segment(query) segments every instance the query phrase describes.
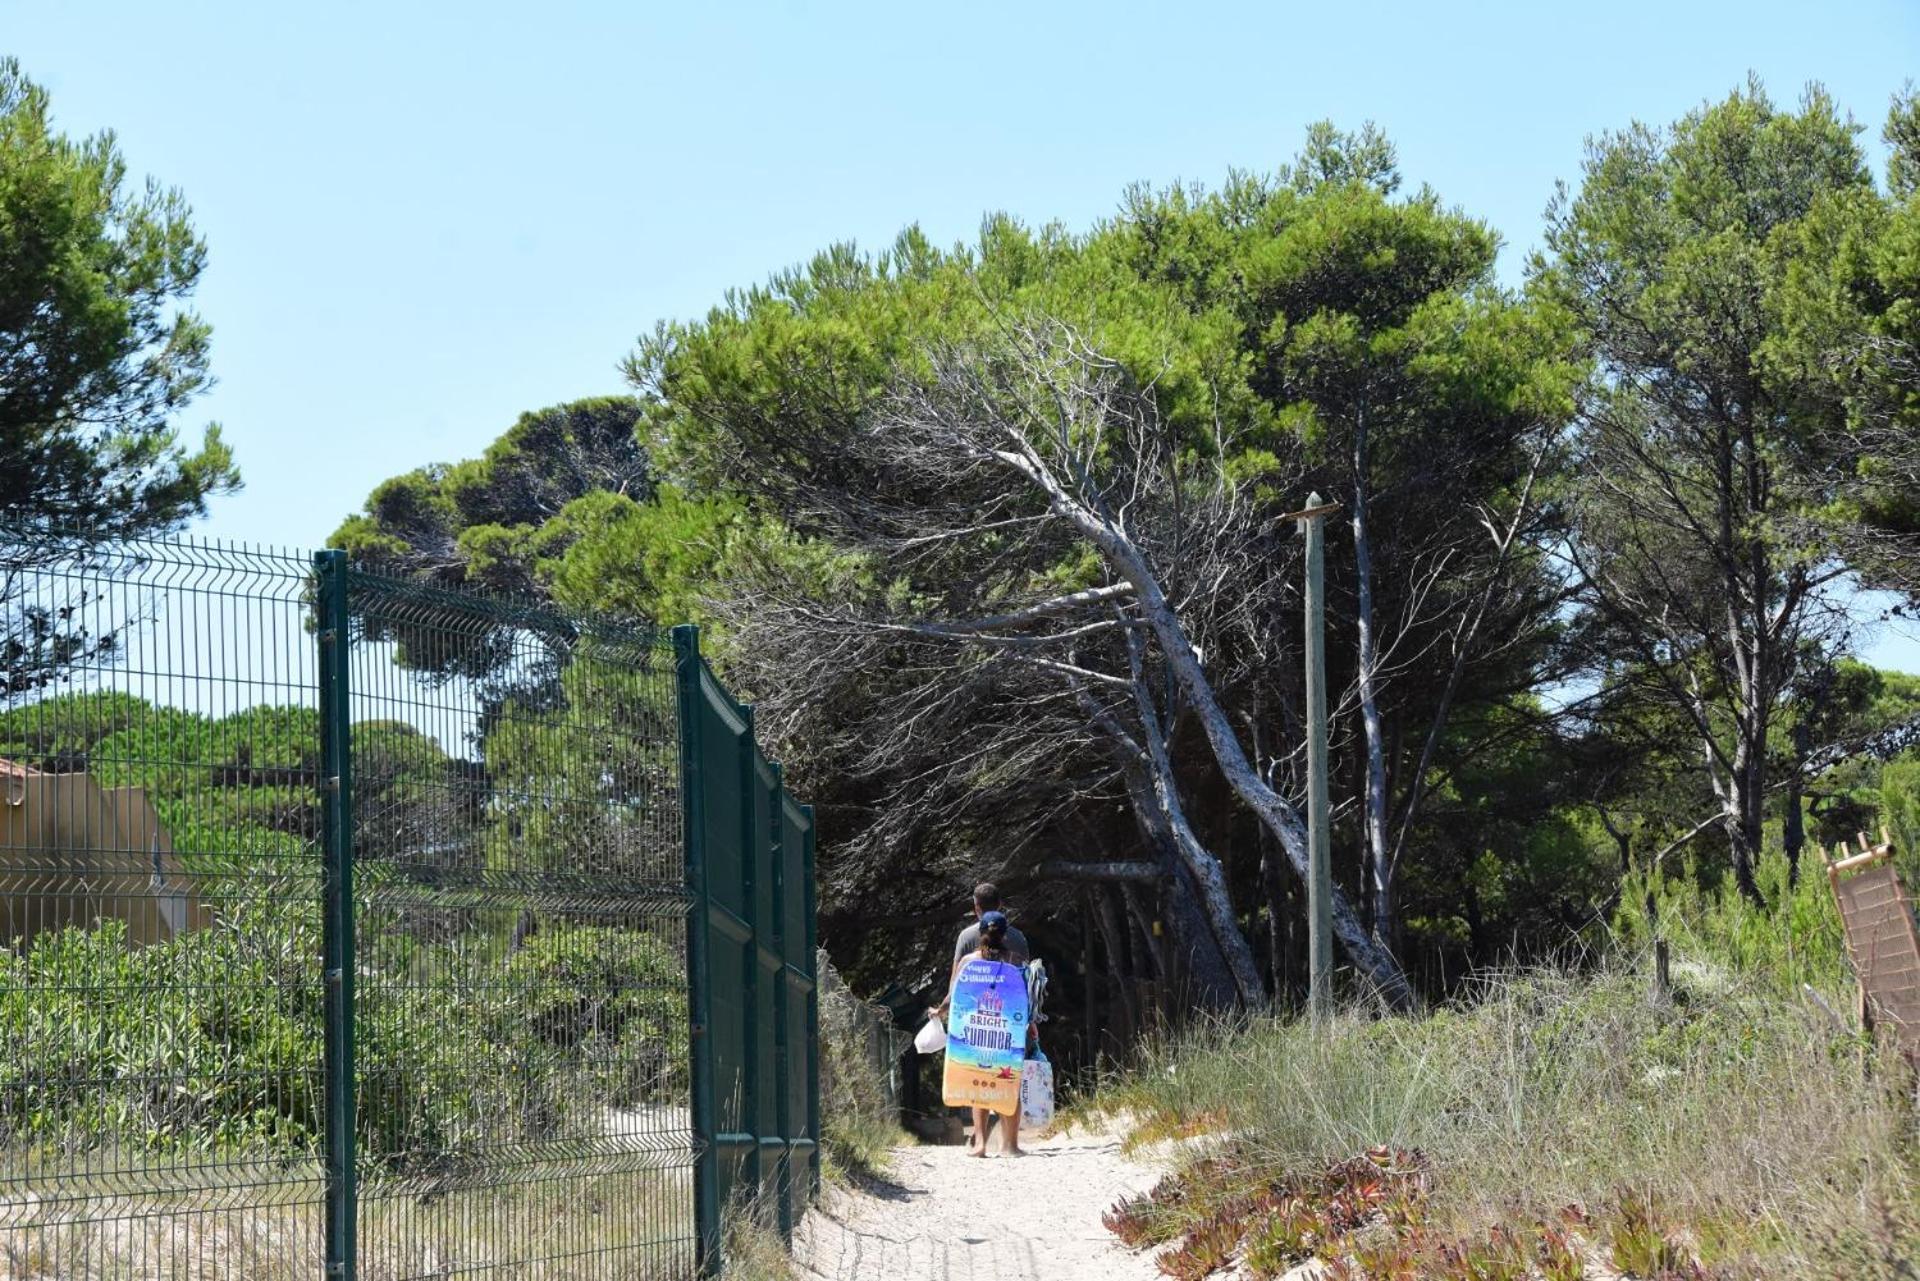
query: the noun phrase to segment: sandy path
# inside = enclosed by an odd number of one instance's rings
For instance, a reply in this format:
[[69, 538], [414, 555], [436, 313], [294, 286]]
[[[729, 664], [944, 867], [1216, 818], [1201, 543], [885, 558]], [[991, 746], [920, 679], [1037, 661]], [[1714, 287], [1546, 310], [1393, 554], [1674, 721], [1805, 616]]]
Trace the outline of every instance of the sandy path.
[[969, 1159], [959, 1146], [906, 1147], [896, 1150], [890, 1181], [868, 1192], [831, 1194], [797, 1234], [795, 1255], [806, 1281], [1153, 1281], [1159, 1276], [1150, 1254], [1131, 1255], [1100, 1225], [1100, 1214], [1119, 1198], [1151, 1186], [1159, 1171], [1121, 1155], [1119, 1139], [1103, 1135], [1079, 1135], [1042, 1140], [1022, 1159]]

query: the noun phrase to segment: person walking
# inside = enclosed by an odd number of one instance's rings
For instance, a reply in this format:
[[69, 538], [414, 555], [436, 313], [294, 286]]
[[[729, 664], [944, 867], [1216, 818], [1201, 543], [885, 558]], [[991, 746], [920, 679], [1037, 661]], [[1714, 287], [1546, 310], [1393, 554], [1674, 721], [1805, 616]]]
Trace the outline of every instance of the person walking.
[[[1011, 947], [1013, 931], [1002, 911], [989, 909], [980, 915], [977, 927], [968, 931], [975, 936], [976, 946], [956, 959], [943, 1012], [951, 1006], [962, 970], [971, 961], [993, 962], [1016, 969], [1020, 966]], [[989, 1130], [994, 1112], [986, 1106], [972, 1106], [973, 1136], [968, 1145], [967, 1156], [983, 1159], [987, 1153]], [[1019, 1157], [1026, 1155], [1019, 1145], [1020, 1108], [1015, 1106], [1010, 1115], [1003, 1116], [1001, 1124], [1002, 1156]], [[1031, 1058], [1036, 1044], [1035, 1029], [1029, 1019], [1024, 1029], [1024, 1055]]]
[[[965, 957], [980, 945], [980, 919], [988, 912], [1006, 913], [1000, 890], [992, 882], [981, 882], [973, 890], [973, 899], [975, 920], [962, 930], [956, 940], [953, 959], [956, 968]], [[1006, 932], [1007, 946], [1013, 957], [1010, 963], [1023, 967], [1032, 957], [1026, 936], [1009, 922]]]
[[[945, 1025], [952, 1000], [953, 987], [966, 961], [977, 957], [1004, 962], [1018, 968], [1025, 967], [1032, 957], [1027, 937], [1008, 920], [1002, 895], [995, 883], [981, 881], [972, 892], [975, 920], [963, 929], [956, 939], [947, 999], [929, 1014]], [[969, 1143], [968, 1156], [985, 1157], [991, 1112], [975, 1106], [973, 1137]], [[1015, 1157], [1025, 1155], [1018, 1143], [1020, 1117], [1017, 1111], [1002, 1121], [1002, 1154]], [[1031, 1022], [1026, 1029], [1025, 1057], [1032, 1058], [1037, 1045], [1037, 1029]], [[989, 917], [996, 918], [994, 937], [987, 937], [986, 927]], [[983, 943], [996, 954], [982, 957]]]

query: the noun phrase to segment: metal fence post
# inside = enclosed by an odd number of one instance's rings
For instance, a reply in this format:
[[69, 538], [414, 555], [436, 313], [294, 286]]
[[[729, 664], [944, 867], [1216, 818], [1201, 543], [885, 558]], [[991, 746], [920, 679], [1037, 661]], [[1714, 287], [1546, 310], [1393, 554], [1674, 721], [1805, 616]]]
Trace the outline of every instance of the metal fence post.
[[741, 827], [741, 901], [748, 934], [740, 1000], [742, 1010], [743, 1040], [740, 1086], [742, 1116], [751, 1141], [749, 1156], [753, 1211], [762, 1209], [766, 1183], [762, 1149], [766, 1133], [762, 1115], [764, 1103], [759, 1087], [760, 1051], [759, 995], [763, 923], [758, 902], [758, 879], [765, 835], [755, 822], [754, 789], [758, 782], [756, 764], [758, 754], [753, 707], [747, 704], [739, 709], [745, 728], [739, 746], [737, 794]]
[[785, 792], [782, 767], [776, 763], [770, 765], [773, 782], [769, 792], [769, 829], [766, 835], [770, 858], [773, 944], [781, 963], [774, 989], [774, 1104], [775, 1128], [781, 1139], [775, 1184], [779, 1202], [778, 1223], [783, 1239], [791, 1240], [793, 1225], [791, 1190], [792, 1123], [789, 1100], [790, 1078], [790, 1050], [788, 1028], [789, 990], [784, 906], [786, 853], [784, 840]]
[[803, 848], [803, 907], [805, 926], [805, 954], [810, 976], [806, 1025], [807, 1133], [812, 1142], [810, 1157], [812, 1194], [818, 1196], [821, 1184], [821, 1118], [819, 996], [820, 974], [818, 955], [817, 896], [815, 860], [816, 824], [813, 806], [801, 806], [806, 824]]
[[351, 661], [346, 553], [332, 549], [315, 554], [318, 594], [319, 689], [322, 759], [324, 1048], [325, 1268], [329, 1281], [353, 1281], [356, 1272], [357, 1180], [354, 1021], [355, 938], [354, 933], [352, 771], [350, 685]]
[[721, 1226], [714, 1090], [714, 1043], [710, 1034], [711, 980], [709, 928], [710, 904], [705, 848], [705, 811], [701, 777], [704, 716], [698, 627], [689, 623], [674, 628], [681, 773], [681, 802], [686, 883], [690, 896], [687, 949], [691, 1126], [697, 1150], [694, 1177], [694, 1202], [699, 1270], [702, 1276], [718, 1276], [721, 1263]]

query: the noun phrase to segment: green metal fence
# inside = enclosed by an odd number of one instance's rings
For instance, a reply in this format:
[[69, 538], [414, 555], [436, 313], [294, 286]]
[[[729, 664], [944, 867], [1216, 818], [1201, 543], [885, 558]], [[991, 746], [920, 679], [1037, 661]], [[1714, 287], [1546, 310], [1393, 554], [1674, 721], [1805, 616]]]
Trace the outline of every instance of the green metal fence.
[[810, 819], [751, 741], [750, 719], [704, 668], [691, 630], [676, 634], [379, 576], [328, 552], [313, 557], [192, 542], [99, 542], [0, 529], [0, 1070], [0, 1276], [26, 1278], [680, 1278], [717, 1267], [727, 1199], [753, 1195], [788, 1225], [806, 1197], [818, 1132]]
[[820, 1119], [813, 819], [811, 809], [795, 803], [782, 786], [779, 767], [765, 760], [754, 739], [752, 711], [733, 700], [700, 657], [696, 629], [684, 626], [673, 633], [678, 651], [688, 865], [693, 896], [691, 948], [696, 970], [712, 974], [710, 987], [695, 990], [696, 1055], [705, 1057], [693, 1107], [712, 1143], [700, 1171], [702, 1222], [717, 1230], [716, 1207], [765, 1213], [788, 1235], [799, 1208], [818, 1184]]

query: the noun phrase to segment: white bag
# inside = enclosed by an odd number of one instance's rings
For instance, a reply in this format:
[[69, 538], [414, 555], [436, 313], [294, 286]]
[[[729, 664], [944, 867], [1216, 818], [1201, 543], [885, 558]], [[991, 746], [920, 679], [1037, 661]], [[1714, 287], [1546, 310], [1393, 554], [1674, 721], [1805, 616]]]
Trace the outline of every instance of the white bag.
[[946, 1048], [947, 1033], [943, 1024], [938, 1018], [930, 1017], [914, 1039], [915, 1048], [922, 1054], [933, 1054], [941, 1052]]
[[1021, 1082], [1021, 1098], [1022, 1126], [1037, 1130], [1051, 1124], [1055, 1114], [1053, 1076], [1050, 1063], [1041, 1052], [1036, 1051], [1035, 1057], [1024, 1061]]

